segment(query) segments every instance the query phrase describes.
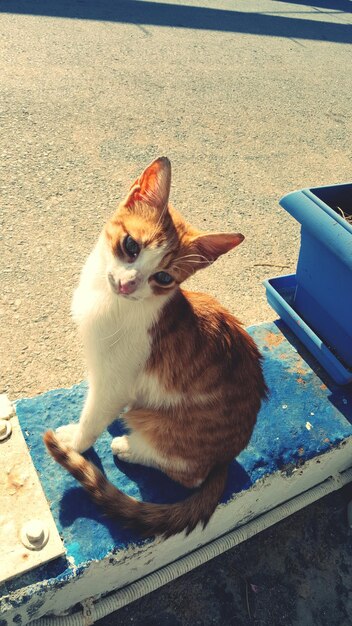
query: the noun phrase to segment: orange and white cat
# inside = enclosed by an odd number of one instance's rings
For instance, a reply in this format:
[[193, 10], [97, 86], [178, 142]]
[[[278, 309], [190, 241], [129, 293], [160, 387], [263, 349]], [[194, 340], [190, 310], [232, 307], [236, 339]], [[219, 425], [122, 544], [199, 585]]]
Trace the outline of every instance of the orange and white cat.
[[[242, 234], [202, 233], [188, 224], [169, 204], [171, 165], [166, 157], [156, 159], [132, 186], [127, 196], [103, 230], [96, 246], [86, 262], [73, 300], [72, 311], [83, 338], [89, 374], [89, 391], [79, 422], [61, 427], [56, 433], [49, 431], [43, 436], [48, 450], [91, 494], [94, 500], [110, 515], [147, 535], [161, 534], [167, 536], [186, 530], [190, 532], [200, 522], [206, 524], [216, 507], [224, 489], [229, 464], [248, 444], [266, 388], [262, 372], [260, 355], [254, 342], [235, 318], [210, 296], [181, 290], [180, 284], [198, 270], [209, 265], [243, 241]], [[184, 502], [160, 505], [135, 501], [112, 485], [97, 468], [80, 454], [92, 446], [101, 433], [128, 406], [123, 418], [130, 434], [112, 439], [112, 451], [122, 460], [157, 467], [179, 483], [196, 490]]]

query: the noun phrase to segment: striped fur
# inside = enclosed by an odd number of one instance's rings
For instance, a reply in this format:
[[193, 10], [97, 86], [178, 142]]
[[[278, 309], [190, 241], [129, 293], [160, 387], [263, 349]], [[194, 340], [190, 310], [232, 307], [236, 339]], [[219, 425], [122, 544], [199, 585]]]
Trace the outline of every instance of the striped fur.
[[[254, 342], [238, 321], [211, 296], [184, 291], [180, 286], [184, 280], [239, 244], [244, 238], [239, 233], [202, 233], [188, 224], [168, 203], [171, 177], [170, 163], [165, 157], [153, 162], [132, 186], [127, 196], [106, 226], [84, 269], [74, 297], [73, 310], [85, 345], [89, 374], [89, 393], [79, 424], [65, 426], [55, 434], [49, 431], [43, 439], [51, 455], [75, 477], [109, 515], [147, 535], [171, 535], [185, 530], [189, 532], [199, 523], [206, 524], [215, 509], [224, 488], [229, 463], [248, 445], [266, 389], [261, 366], [261, 357]], [[129, 436], [113, 440], [112, 449], [121, 459], [156, 467], [181, 484], [196, 489], [192, 496], [181, 503], [160, 505], [137, 502], [109, 483], [101, 473], [79, 453], [87, 449], [127, 405], [123, 418], [130, 432]], [[124, 241], [129, 234], [138, 243], [139, 251], [135, 259], [128, 256]], [[159, 271], [168, 272], [174, 280], [168, 285], [159, 285], [154, 277]], [[118, 285], [123, 282], [133, 283], [133, 293], [120, 295]]]

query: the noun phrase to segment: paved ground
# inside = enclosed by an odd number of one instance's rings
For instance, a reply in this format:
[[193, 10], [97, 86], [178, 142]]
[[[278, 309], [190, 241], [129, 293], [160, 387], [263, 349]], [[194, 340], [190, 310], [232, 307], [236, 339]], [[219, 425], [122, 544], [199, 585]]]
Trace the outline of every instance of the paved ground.
[[[245, 244], [193, 281], [193, 287], [212, 292], [247, 324], [275, 317], [266, 305], [261, 282], [266, 277], [294, 271], [299, 239], [298, 227], [277, 204], [281, 195], [295, 188], [351, 180], [352, 90], [351, 54], [352, 30], [352, 3], [348, 0], [289, 1], [201, 0], [162, 3], [133, 0], [0, 0], [1, 228], [0, 291], [1, 337], [1, 389], [14, 399], [78, 381], [84, 376], [82, 355], [69, 314], [70, 296], [81, 266], [103, 223], [138, 172], [157, 154], [169, 155], [174, 167], [172, 202], [194, 223], [208, 229], [236, 229], [247, 235]], [[105, 623], [176, 624], [249, 624], [243, 575], [260, 588], [257, 594], [250, 590], [250, 613], [257, 624], [348, 624], [351, 598], [351, 539], [343, 516], [344, 495], [331, 497], [126, 610]]]

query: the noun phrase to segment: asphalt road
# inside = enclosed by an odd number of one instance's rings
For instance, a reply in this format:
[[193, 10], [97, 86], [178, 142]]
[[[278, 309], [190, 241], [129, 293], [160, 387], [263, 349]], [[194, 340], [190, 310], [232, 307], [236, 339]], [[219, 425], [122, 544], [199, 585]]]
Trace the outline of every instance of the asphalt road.
[[[172, 202], [190, 221], [206, 229], [241, 231], [247, 240], [235, 251], [192, 280], [190, 286], [214, 294], [247, 325], [276, 317], [267, 306], [261, 282], [267, 277], [294, 272], [300, 236], [297, 225], [277, 204], [282, 194], [307, 186], [351, 180], [352, 90], [352, 3], [348, 0], [318, 0], [314, 3], [285, 0], [154, 2], [140, 0], [0, 0], [0, 165], [1, 169], [0, 254], [1, 375], [0, 390], [15, 399], [80, 381], [85, 373], [80, 346], [69, 313], [71, 294], [81, 267], [104, 222], [137, 174], [158, 154], [168, 155], [173, 165]], [[323, 558], [321, 542], [326, 540], [325, 530], [333, 534], [341, 520], [334, 514], [336, 501], [343, 510], [342, 494], [321, 503], [208, 565], [134, 605], [104, 624], [201, 624], [342, 625], [350, 623], [352, 566], [345, 553], [352, 548], [348, 530], [338, 545], [331, 543], [334, 559]], [[244, 601], [243, 578], [235, 572], [244, 569], [264, 590], [257, 613], [238, 612]], [[306, 561], [298, 563], [304, 541]], [[287, 609], [282, 614], [277, 607], [286, 600]], [[211, 610], [211, 597], [221, 608]], [[306, 540], [308, 528], [318, 529]], [[275, 558], [279, 545], [281, 562]], [[143, 606], [150, 614], [146, 622]]]

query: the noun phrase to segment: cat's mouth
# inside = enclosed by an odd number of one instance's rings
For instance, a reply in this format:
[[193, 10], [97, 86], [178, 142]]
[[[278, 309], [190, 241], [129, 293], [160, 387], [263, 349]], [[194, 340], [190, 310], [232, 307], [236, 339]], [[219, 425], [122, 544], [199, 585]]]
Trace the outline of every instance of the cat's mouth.
[[121, 281], [116, 282], [114, 278], [112, 273], [108, 273], [108, 280], [111, 287], [114, 293], [127, 299], [135, 300], [136, 301], [141, 299], [136, 296], [137, 295], [133, 295], [134, 291], [134, 289], [132, 290], [121, 283]]

